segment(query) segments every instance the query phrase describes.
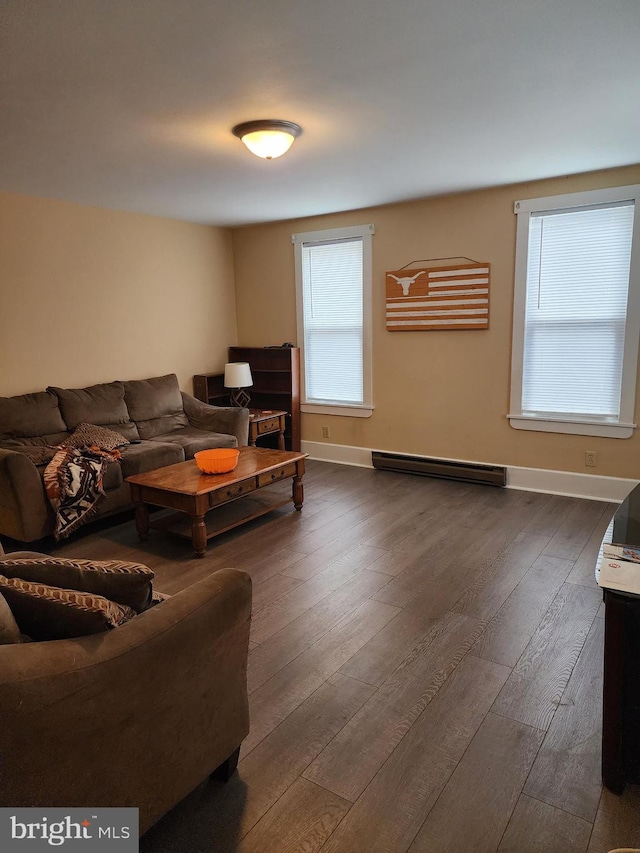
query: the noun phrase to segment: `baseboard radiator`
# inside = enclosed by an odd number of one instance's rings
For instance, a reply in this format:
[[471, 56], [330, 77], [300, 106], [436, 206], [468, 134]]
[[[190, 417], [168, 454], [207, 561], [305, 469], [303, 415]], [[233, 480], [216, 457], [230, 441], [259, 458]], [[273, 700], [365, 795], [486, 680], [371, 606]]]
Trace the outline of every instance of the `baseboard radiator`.
[[499, 486], [506, 486], [506, 468], [501, 466], [485, 465], [444, 460], [373, 451], [372, 456], [372, 463], [374, 468], [379, 469], [449, 479]]

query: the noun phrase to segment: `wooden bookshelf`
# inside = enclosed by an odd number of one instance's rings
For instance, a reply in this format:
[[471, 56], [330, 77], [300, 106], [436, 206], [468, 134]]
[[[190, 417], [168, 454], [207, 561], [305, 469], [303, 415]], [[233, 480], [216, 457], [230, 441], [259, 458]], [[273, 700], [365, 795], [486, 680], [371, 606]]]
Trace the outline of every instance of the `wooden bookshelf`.
[[222, 406], [230, 406], [229, 392], [224, 385], [224, 373], [217, 374], [204, 374], [194, 375], [193, 380], [193, 391], [196, 398], [211, 405]]
[[[251, 397], [250, 407], [254, 409], [271, 410], [283, 410], [287, 412], [285, 435], [285, 443], [288, 450], [300, 451], [301, 431], [300, 406], [300, 350], [295, 347], [229, 347], [228, 356], [230, 362], [249, 362], [254, 384], [248, 391]], [[228, 391], [224, 386], [224, 373], [197, 375], [193, 376], [194, 396], [203, 401], [213, 405], [229, 405]]]
[[300, 409], [300, 348], [278, 347], [229, 347], [229, 361], [247, 361], [250, 366], [254, 384], [252, 388], [248, 389], [251, 396], [251, 407], [266, 410], [283, 410], [290, 413], [286, 420], [285, 441], [287, 449], [300, 451], [301, 432]]

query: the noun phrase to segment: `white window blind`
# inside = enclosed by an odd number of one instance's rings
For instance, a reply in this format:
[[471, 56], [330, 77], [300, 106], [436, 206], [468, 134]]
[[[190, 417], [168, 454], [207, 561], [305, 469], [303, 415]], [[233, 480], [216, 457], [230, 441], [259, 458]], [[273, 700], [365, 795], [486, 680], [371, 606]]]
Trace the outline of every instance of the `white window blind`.
[[640, 230], [635, 208], [640, 198], [640, 187], [621, 187], [515, 202], [518, 220], [511, 390], [511, 425], [517, 428], [623, 438], [632, 435], [640, 325], [640, 272], [638, 253]]
[[523, 413], [542, 414], [573, 414], [605, 419], [619, 419], [620, 397], [634, 209], [633, 203], [617, 204], [592, 209], [533, 214], [530, 222], [525, 326], [522, 407]]
[[373, 224], [296, 234], [292, 236], [295, 258], [298, 325], [298, 341], [301, 348], [302, 366], [302, 412], [367, 418], [372, 414], [371, 383], [371, 256]]
[[310, 402], [336, 402], [357, 405], [363, 404], [363, 244], [361, 238], [302, 245], [304, 340], [306, 399]]

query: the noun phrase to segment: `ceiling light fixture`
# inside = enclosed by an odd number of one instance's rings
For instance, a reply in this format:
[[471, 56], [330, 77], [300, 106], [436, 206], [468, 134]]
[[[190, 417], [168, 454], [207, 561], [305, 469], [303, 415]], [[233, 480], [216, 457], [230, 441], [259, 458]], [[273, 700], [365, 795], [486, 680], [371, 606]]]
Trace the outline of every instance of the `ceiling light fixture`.
[[235, 126], [231, 131], [235, 136], [239, 137], [249, 150], [257, 156], [266, 159], [275, 159], [288, 151], [294, 141], [302, 132], [302, 127], [292, 122], [280, 120], [257, 120], [242, 123]]

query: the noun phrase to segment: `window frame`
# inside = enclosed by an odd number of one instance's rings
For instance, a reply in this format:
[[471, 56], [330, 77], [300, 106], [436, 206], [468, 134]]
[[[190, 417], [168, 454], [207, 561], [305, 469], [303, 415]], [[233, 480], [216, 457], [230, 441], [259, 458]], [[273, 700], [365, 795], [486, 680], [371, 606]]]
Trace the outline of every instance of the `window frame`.
[[[295, 263], [296, 304], [298, 344], [301, 352], [301, 412], [306, 413], [356, 417], [370, 417], [374, 409], [372, 398], [372, 237], [375, 232], [374, 224], [367, 224], [354, 226], [297, 233], [292, 235]], [[303, 299], [302, 249], [304, 244], [312, 244], [336, 242], [346, 239], [362, 239], [362, 290], [363, 306], [362, 329], [363, 398], [363, 404], [330, 403], [308, 402], [306, 392], [306, 366]]]
[[[517, 215], [516, 257], [513, 319], [510, 412], [507, 416], [513, 428], [526, 430], [616, 438], [629, 438], [637, 426], [634, 420], [640, 329], [640, 184], [516, 201], [513, 212]], [[632, 200], [635, 204], [629, 276], [629, 284], [622, 366], [620, 412], [617, 420], [598, 420], [580, 417], [577, 413], [563, 417], [543, 417], [522, 413], [522, 398], [526, 299], [527, 291], [527, 266], [529, 247], [529, 229], [532, 213], [549, 212]]]

